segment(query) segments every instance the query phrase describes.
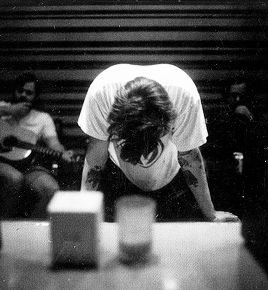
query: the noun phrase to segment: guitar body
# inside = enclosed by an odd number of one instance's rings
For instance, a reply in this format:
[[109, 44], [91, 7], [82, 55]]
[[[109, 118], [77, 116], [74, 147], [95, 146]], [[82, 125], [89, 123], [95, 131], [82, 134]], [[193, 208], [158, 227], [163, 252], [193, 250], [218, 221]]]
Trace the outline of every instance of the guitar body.
[[[54, 150], [50, 148], [36, 145], [38, 139], [35, 133], [29, 130], [25, 129], [20, 126], [16, 125], [11, 125], [7, 122], [0, 119], [0, 157], [12, 161], [21, 161], [29, 157], [32, 152], [36, 153], [41, 155], [42, 161], [48, 160], [44, 157], [47, 157], [51, 160], [57, 160], [67, 162], [62, 158], [62, 152]], [[74, 164], [83, 165], [84, 160], [84, 156], [76, 154], [72, 156], [71, 160], [66, 163]]]
[[37, 136], [32, 132], [23, 128], [18, 125], [9, 124], [8, 121], [5, 121], [0, 119], [0, 156], [4, 158], [9, 160], [16, 161], [21, 160], [26, 158], [30, 155], [32, 151], [31, 149], [27, 149], [15, 147], [7, 148], [3, 145], [4, 140], [9, 137], [13, 136], [22, 141], [33, 145], [34, 146], [37, 142]]

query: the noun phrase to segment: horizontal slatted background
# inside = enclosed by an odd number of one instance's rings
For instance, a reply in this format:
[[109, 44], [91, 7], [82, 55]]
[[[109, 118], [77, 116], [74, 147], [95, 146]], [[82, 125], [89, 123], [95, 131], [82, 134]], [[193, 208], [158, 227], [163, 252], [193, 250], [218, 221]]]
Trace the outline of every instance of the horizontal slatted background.
[[257, 78], [267, 79], [267, 46], [268, 42], [267, 31], [268, 22], [267, 17], [268, 7], [266, 2], [254, 1], [225, 1], [224, 5], [219, 1], [210, 1], [211, 4], [199, 1], [87, 1], [92, 5], [81, 5], [86, 1], [42, 1], [37, 5], [38, 1], [16, 0], [2, 0], [0, 6], [0, 97], [6, 98], [10, 93], [13, 79], [19, 74], [26, 71], [34, 71], [43, 81], [43, 91], [41, 96], [44, 110], [48, 111], [55, 118], [60, 118], [63, 122], [63, 141], [67, 147], [78, 147], [84, 144], [85, 137], [78, 127], [76, 123], [87, 88], [99, 72], [113, 64], [122, 63], [132, 63], [144, 65], [159, 63], [170, 63], [181, 67], [193, 78], [200, 92], [207, 119], [217, 113], [222, 104], [221, 92], [229, 78], [242, 74]]

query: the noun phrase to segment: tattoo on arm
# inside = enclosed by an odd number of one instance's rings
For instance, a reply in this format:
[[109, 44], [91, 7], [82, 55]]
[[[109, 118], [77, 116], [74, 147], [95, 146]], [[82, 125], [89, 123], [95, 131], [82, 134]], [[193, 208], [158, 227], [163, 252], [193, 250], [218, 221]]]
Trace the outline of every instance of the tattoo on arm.
[[201, 158], [201, 154], [200, 154], [199, 150], [192, 150], [190, 154], [191, 154], [194, 160], [200, 162], [201, 163], [202, 162]]
[[188, 156], [194, 161], [200, 163], [199, 169], [200, 168], [202, 167], [202, 160], [201, 155], [199, 151], [200, 150], [189, 150], [191, 151], [182, 152], [178, 152], [178, 160], [181, 166], [190, 166], [190, 164], [188, 160]]
[[92, 184], [93, 189], [94, 188], [99, 184], [101, 177], [102, 170], [101, 166], [96, 166], [90, 170], [87, 174], [86, 182], [90, 184]]
[[178, 161], [181, 167], [188, 166], [189, 166], [189, 162], [184, 158], [182, 156], [178, 155]]
[[187, 170], [183, 171], [183, 174], [185, 178], [186, 182], [189, 186], [193, 186], [196, 187], [198, 186], [198, 182], [197, 178], [193, 175], [191, 171]]
[[180, 156], [190, 155], [188, 154], [190, 154], [192, 150], [188, 150], [190, 151], [180, 151], [178, 152]]
[[198, 168], [200, 170], [199, 174], [203, 174], [204, 169], [204, 165], [200, 151], [198, 149], [194, 149], [186, 152], [178, 152], [178, 161], [181, 166], [182, 171], [187, 184], [190, 186], [198, 187], [198, 178], [194, 175], [193, 171], [194, 172], [197, 170], [194, 168]]

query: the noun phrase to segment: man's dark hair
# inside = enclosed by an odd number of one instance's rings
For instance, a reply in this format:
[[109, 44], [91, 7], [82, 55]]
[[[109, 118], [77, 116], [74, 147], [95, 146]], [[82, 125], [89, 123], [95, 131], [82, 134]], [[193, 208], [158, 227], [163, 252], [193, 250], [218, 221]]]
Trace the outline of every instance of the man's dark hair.
[[39, 107], [38, 106], [40, 90], [40, 82], [34, 74], [30, 72], [27, 72], [20, 75], [15, 79], [13, 89], [13, 97], [12, 102], [14, 102], [16, 101], [14, 97], [15, 97], [15, 91], [16, 91], [22, 88], [25, 84], [26, 83], [32, 82], [35, 83], [35, 97], [32, 103], [33, 108]]
[[230, 97], [230, 91], [233, 86], [242, 85], [242, 83], [245, 87], [244, 96], [242, 94], [241, 96], [243, 99], [243, 101], [249, 101], [253, 94], [253, 80], [246, 76], [242, 75], [240, 76], [236, 76], [227, 80], [226, 80], [225, 84], [223, 88], [222, 95], [225, 101], [228, 102], [228, 98]]
[[114, 104], [108, 118], [109, 125], [108, 132], [111, 140], [120, 141], [121, 151], [121, 157], [124, 161], [129, 162], [135, 165], [139, 162], [142, 155], [146, 157], [157, 147], [160, 138], [169, 132], [172, 121], [176, 119], [176, 114], [171, 102], [165, 89], [158, 82], [142, 77], [138, 77], [127, 83], [122, 89], [118, 91]]

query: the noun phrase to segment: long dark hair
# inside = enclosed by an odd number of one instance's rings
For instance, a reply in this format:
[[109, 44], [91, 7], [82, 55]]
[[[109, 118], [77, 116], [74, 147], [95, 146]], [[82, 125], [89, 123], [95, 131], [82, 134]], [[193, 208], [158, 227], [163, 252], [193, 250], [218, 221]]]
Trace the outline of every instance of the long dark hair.
[[170, 101], [166, 91], [158, 82], [142, 77], [138, 77], [127, 83], [122, 89], [118, 91], [114, 104], [108, 118], [108, 121], [110, 125], [108, 129], [109, 139], [119, 142], [121, 149], [121, 157], [124, 161], [129, 162], [135, 165], [139, 162], [142, 155], [146, 157], [151, 152], [157, 147], [160, 138], [166, 134], [170, 129], [172, 121], [176, 118], [176, 114]]

